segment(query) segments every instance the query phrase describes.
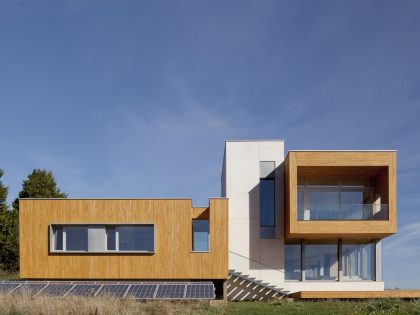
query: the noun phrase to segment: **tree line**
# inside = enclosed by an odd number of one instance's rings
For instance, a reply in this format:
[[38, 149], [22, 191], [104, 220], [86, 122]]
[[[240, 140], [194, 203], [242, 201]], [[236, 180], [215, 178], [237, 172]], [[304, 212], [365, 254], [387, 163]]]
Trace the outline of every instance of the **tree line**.
[[5, 172], [0, 168], [0, 271], [10, 272], [12, 273], [19, 270], [19, 198], [67, 198], [67, 193], [61, 192], [57, 184], [51, 171], [39, 169], [34, 169], [23, 182], [21, 191], [19, 192], [18, 197], [13, 202], [10, 207], [7, 202], [8, 192], [8, 187], [3, 183], [2, 178]]

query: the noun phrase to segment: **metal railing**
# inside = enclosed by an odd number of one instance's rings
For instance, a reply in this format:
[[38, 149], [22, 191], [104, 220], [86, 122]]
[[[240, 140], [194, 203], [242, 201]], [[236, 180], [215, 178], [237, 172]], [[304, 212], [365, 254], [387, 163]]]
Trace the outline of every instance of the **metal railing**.
[[389, 209], [388, 204], [322, 204], [312, 204], [306, 209], [299, 205], [298, 216], [298, 221], [320, 221], [327, 220], [325, 221], [334, 220], [338, 221], [341, 220], [389, 220]]

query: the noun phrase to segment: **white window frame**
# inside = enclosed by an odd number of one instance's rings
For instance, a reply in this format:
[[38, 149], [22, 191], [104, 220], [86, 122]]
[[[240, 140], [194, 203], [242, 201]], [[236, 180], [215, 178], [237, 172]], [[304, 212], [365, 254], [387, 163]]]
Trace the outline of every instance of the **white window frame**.
[[[142, 254], [154, 254], [156, 247], [156, 227], [154, 223], [141, 223], [117, 224], [113, 223], [85, 224], [69, 223], [71, 224], [63, 223], [54, 223], [49, 225], [49, 253], [54, 254], [131, 254], [135, 253]], [[104, 236], [105, 238], [105, 250], [101, 251], [89, 251], [89, 247], [86, 251], [67, 251], [67, 238], [66, 227], [75, 226], [86, 227], [88, 230], [90, 226], [93, 227], [103, 226], [105, 230]], [[119, 251], [119, 226], [153, 226], [153, 251]], [[63, 235], [63, 243], [62, 250], [58, 250], [54, 249], [54, 227], [61, 226], [62, 227]], [[107, 239], [106, 228], [113, 226], [115, 229], [115, 250], [107, 250]]]
[[[210, 244], [211, 246], [210, 240], [211, 242], [210, 235], [210, 220], [208, 219], [192, 219], [192, 236], [191, 249], [191, 253], [210, 253]], [[208, 250], [206, 251], [195, 251], [194, 248], [194, 226], [193, 222], [196, 221], [201, 221], [199, 220], [204, 221], [208, 221]]]

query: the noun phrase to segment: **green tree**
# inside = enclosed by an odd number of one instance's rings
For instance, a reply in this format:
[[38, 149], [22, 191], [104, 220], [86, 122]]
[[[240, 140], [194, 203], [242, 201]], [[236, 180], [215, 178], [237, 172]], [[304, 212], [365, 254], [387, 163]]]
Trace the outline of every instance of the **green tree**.
[[[16, 211], [10, 210], [7, 204], [8, 186], [7, 188], [0, 179], [0, 268], [6, 271], [13, 272], [18, 269], [18, 216]], [[0, 169], [0, 178], [4, 175], [4, 171]]]
[[[68, 194], [60, 191], [57, 185], [53, 175], [51, 171], [38, 169], [34, 169], [31, 174], [29, 174], [27, 179], [23, 181], [22, 189], [19, 193], [19, 198], [67, 198]], [[16, 199], [13, 204], [13, 208], [18, 211], [18, 199]]]

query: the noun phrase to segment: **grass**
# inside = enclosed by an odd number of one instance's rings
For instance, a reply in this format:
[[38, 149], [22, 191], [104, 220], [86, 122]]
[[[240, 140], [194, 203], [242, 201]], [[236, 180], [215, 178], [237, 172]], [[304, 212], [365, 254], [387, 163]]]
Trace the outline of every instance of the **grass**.
[[335, 314], [401, 314], [420, 315], [420, 300], [403, 301], [396, 299], [386, 299], [371, 301], [329, 301], [307, 302], [244, 302], [214, 303], [194, 301], [180, 301], [176, 302], [162, 301], [139, 302], [131, 299], [116, 299], [103, 297], [87, 298], [76, 297], [58, 298], [42, 296], [32, 298], [28, 295], [0, 295], [0, 314], [16, 315], [21, 314], [90, 314], [94, 315], [105, 314], [140, 314], [149, 315], [160, 314], [164, 315], [191, 314], [221, 314], [225, 315], [242, 314], [258, 315], [283, 314]]
[[250, 314], [255, 315], [286, 314], [290, 315], [299, 314], [311, 314], [318, 315], [335, 314], [401, 314], [420, 315], [420, 300], [405, 301], [396, 299], [379, 299], [381, 300], [361, 301], [339, 301], [335, 300], [319, 301], [291, 302], [276, 303], [254, 302], [229, 303], [226, 308], [226, 314]]
[[19, 273], [12, 273], [4, 271], [1, 268], [0, 271], [0, 281], [3, 280], [18, 280], [19, 278]]

